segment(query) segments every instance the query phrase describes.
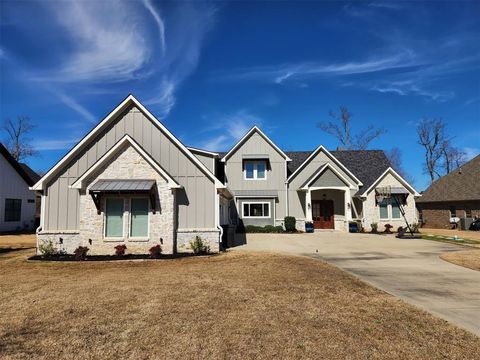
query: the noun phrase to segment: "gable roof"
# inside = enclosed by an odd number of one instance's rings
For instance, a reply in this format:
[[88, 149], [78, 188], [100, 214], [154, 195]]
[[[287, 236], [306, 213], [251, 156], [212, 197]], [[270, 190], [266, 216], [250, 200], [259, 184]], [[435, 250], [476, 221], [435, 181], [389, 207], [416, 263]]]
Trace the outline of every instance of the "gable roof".
[[213, 157], [218, 157], [219, 155], [219, 153], [206, 150], [193, 147], [189, 146], [188, 145], [187, 149], [194, 153], [197, 153], [201, 155]]
[[275, 149], [281, 156], [285, 158], [286, 161], [291, 161], [291, 159], [270, 139], [256, 126], [253, 126], [234, 146], [231, 150], [226, 153], [222, 158], [221, 161], [224, 162], [251, 136], [256, 132]]
[[[364, 188], [370, 187], [382, 174], [386, 169], [390, 167], [390, 163], [383, 150], [338, 150], [330, 152], [335, 158], [354, 174], [356, 178], [362, 182]], [[294, 151], [292, 152], [287, 152], [288, 156], [293, 160], [288, 165], [289, 174], [292, 174], [311, 155], [313, 151]]]
[[165, 180], [167, 180], [170, 189], [175, 188], [182, 188], [160, 165], [158, 165], [155, 161], [149, 154], [142, 149], [140, 145], [133, 140], [129, 135], [125, 135], [108, 151], [99, 159], [83, 174], [69, 187], [81, 189], [84, 185], [84, 182], [93, 172], [99, 168], [113, 157], [123, 145], [128, 144], [132, 146]]
[[7, 161], [13, 168], [22, 178], [26, 182], [28, 186], [32, 186], [41, 177], [36, 173], [26, 164], [17, 162], [12, 156], [2, 143], [0, 143], [0, 152]]
[[318, 179], [327, 169], [330, 169], [344, 184], [350, 188], [351, 188], [355, 189], [354, 185], [349, 181], [337, 170], [329, 163], [326, 163], [306, 181], [302, 187], [304, 189], [308, 189], [312, 183]]
[[406, 188], [416, 196], [421, 196], [411, 185], [392, 168], [388, 167], [369, 187], [365, 187], [358, 191], [356, 195], [362, 197], [366, 197], [375, 187], [387, 174], [391, 174], [393, 176]]
[[420, 202], [430, 202], [453, 201], [476, 200], [480, 200], [480, 155], [477, 156], [462, 166], [437, 180], [430, 185], [422, 194], [421, 198], [416, 201]]
[[31, 188], [33, 190], [43, 190], [47, 180], [57, 173], [68, 161], [72, 159], [76, 153], [80, 151], [83, 147], [86, 144], [101, 131], [107, 127], [116, 117], [119, 114], [129, 106], [133, 104], [151, 121], [160, 128], [171, 141], [178, 146], [181, 151], [204, 172], [206, 176], [214, 182], [217, 188], [226, 188], [202, 162], [184, 145], [151, 113], [131, 94], [130, 94], [78, 143]]
[[349, 175], [356, 181], [359, 186], [363, 185], [362, 181], [357, 178], [349, 169], [349, 168], [342, 163], [331, 153], [322, 145], [321, 145], [312, 152], [299, 164], [297, 168], [293, 170], [287, 179], [287, 183], [301, 171], [318, 153], [323, 152], [335, 163], [344, 171]]

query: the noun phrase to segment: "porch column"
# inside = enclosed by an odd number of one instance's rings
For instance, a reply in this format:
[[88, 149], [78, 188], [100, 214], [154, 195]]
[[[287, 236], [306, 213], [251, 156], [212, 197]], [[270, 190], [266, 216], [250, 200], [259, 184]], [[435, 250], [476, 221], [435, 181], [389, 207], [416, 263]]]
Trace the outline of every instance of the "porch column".
[[308, 221], [312, 221], [312, 212], [311, 195], [311, 191], [309, 188], [306, 193], [306, 205], [305, 203], [306, 209], [306, 220]]
[[[350, 190], [348, 188], [344, 190], [344, 199], [345, 203], [344, 207], [345, 211], [345, 220], [347, 223], [348, 226], [348, 223], [351, 219], [351, 206], [353, 206], [352, 202], [351, 204], [350, 194]], [[350, 204], [350, 208], [349, 209], [348, 204]]]

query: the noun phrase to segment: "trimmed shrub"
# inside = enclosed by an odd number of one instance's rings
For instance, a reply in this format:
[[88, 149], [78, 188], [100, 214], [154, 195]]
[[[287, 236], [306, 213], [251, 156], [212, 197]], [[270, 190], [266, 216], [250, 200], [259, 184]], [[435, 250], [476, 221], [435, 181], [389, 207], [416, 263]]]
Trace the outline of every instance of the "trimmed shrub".
[[195, 239], [190, 242], [190, 246], [194, 254], [198, 255], [203, 254], [207, 254], [210, 252], [210, 248], [207, 242], [204, 241], [200, 236], [196, 236]]
[[74, 252], [74, 259], [77, 261], [82, 261], [86, 260], [87, 254], [89, 250], [89, 248], [84, 246], [80, 246], [76, 248]]
[[286, 216], [284, 219], [285, 231], [288, 232], [296, 232], [296, 218], [291, 216]]
[[117, 245], [114, 247], [115, 251], [115, 255], [120, 256], [121, 256], [125, 255], [125, 251], [127, 248], [125, 244], [120, 244], [122, 245]]
[[157, 259], [161, 257], [162, 252], [162, 248], [160, 244], [154, 246], [149, 249], [150, 258], [155, 259]]
[[58, 250], [55, 246], [51, 239], [47, 241], [43, 241], [38, 247], [39, 252], [41, 253], [42, 257], [46, 258], [50, 258], [56, 256], [65, 254], [64, 253], [64, 251]]
[[371, 232], [373, 233], [377, 233], [378, 231], [378, 223], [371, 223]]
[[267, 225], [263, 227], [260, 226], [248, 225], [246, 226], [245, 227], [245, 233], [283, 233], [284, 231], [283, 227], [281, 226], [277, 226]]
[[397, 233], [402, 233], [404, 230], [405, 229], [401, 226], [400, 225], [397, 229]]
[[384, 225], [385, 228], [384, 233], [390, 234], [392, 233], [391, 229], [393, 228], [393, 225], [387, 223], [387, 224]]

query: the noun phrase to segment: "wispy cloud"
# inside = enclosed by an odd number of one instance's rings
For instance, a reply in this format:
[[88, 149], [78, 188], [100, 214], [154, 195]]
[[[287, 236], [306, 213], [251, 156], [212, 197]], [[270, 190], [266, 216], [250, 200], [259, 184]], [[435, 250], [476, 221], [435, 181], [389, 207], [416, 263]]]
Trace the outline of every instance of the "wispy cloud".
[[57, 92], [56, 94], [61, 101], [67, 106], [82, 116], [83, 118], [92, 123], [97, 123], [98, 121], [97, 117], [94, 115], [88, 110], [83, 106], [79, 104], [76, 100], [65, 94], [59, 93]]
[[45, 139], [40, 139], [36, 140], [33, 142], [33, 146], [36, 150], [41, 151], [63, 150], [72, 148], [78, 141], [78, 138], [72, 138], [70, 139], [53, 140]]
[[464, 147], [463, 149], [465, 153], [467, 160], [471, 160], [472, 159], [478, 155], [480, 154], [480, 148], [468, 147]]
[[165, 54], [166, 47], [165, 34], [165, 25], [164, 21], [161, 16], [160, 16], [158, 11], [153, 5], [150, 0], [143, 0], [143, 3], [154, 19], [157, 25], [159, 33], [160, 41], [161, 45], [162, 53]]
[[[215, 115], [207, 118], [213, 124], [209, 126], [205, 126], [201, 137], [205, 139], [194, 144], [201, 148], [213, 151], [219, 151], [226, 150], [246, 134], [254, 125], [261, 126], [263, 120], [257, 116], [251, 113], [247, 110], [244, 109], [228, 114]], [[216, 134], [208, 136], [207, 134], [211, 134], [214, 133]]]

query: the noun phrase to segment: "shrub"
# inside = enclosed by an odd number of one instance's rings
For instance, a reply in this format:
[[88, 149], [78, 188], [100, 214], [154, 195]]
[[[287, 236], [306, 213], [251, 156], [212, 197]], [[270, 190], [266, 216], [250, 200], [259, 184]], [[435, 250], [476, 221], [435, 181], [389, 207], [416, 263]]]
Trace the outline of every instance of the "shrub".
[[363, 233], [364, 231], [365, 233], [365, 229], [364, 228], [361, 220], [356, 220], [357, 225], [358, 229], [358, 231]]
[[419, 233], [419, 224], [417, 223], [412, 223], [410, 226], [414, 233]]
[[39, 252], [42, 254], [42, 257], [47, 258], [53, 257], [59, 255], [64, 254], [64, 251], [58, 250], [55, 246], [51, 239], [47, 241], [43, 241], [38, 247]]
[[155, 259], [157, 259], [161, 257], [162, 252], [162, 248], [160, 244], [154, 246], [149, 249], [150, 257], [150, 258]]
[[397, 233], [399, 233], [399, 234], [403, 232], [404, 230], [405, 229], [401, 226], [400, 225], [397, 229]]
[[286, 216], [284, 219], [285, 231], [288, 232], [296, 232], [296, 218], [291, 216]]
[[283, 233], [284, 231], [283, 227], [281, 226], [277, 226], [267, 225], [263, 227], [259, 226], [252, 225], [249, 225], [245, 226], [245, 233]]
[[387, 223], [387, 224], [384, 225], [385, 228], [384, 233], [390, 234], [392, 233], [391, 230], [393, 227], [393, 225]]
[[378, 223], [371, 223], [371, 232], [373, 233], [377, 233], [378, 231]]
[[115, 251], [115, 255], [120, 256], [121, 256], [125, 255], [125, 251], [127, 248], [125, 244], [121, 244], [114, 246]]
[[74, 252], [74, 259], [77, 261], [82, 261], [86, 260], [87, 253], [89, 250], [89, 248], [84, 246], [80, 246], [76, 248]]
[[195, 239], [190, 242], [190, 246], [194, 254], [198, 255], [201, 254], [207, 254], [210, 252], [210, 248], [208, 244], [199, 236], [196, 236]]

